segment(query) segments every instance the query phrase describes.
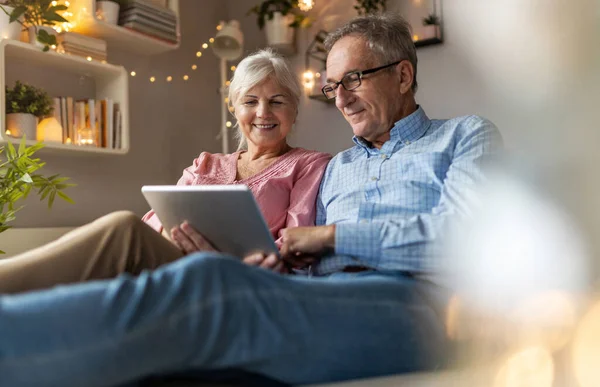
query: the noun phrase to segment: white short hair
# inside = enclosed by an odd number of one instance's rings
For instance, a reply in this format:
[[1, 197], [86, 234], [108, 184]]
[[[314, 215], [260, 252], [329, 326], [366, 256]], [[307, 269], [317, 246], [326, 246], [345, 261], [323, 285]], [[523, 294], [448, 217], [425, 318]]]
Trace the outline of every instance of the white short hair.
[[[258, 51], [244, 58], [236, 67], [233, 78], [231, 80], [228, 93], [229, 101], [229, 107], [231, 107], [237, 102], [239, 98], [245, 94], [251, 89], [264, 81], [268, 78], [274, 79], [277, 83], [288, 91], [297, 113], [301, 92], [301, 87], [298, 78], [287, 61], [280, 55], [276, 53], [271, 49], [267, 48]], [[247, 142], [239, 127], [236, 136], [239, 140], [238, 150], [247, 148]]]

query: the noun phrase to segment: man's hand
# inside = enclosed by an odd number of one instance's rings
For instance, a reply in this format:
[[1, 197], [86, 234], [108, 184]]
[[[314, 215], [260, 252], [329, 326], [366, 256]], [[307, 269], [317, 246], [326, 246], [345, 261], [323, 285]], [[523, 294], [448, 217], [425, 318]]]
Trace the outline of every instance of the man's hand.
[[199, 251], [217, 251], [201, 234], [186, 221], [180, 225], [172, 228], [170, 233], [172, 242], [186, 255]]
[[286, 266], [284, 261], [278, 258], [276, 254], [253, 253], [243, 258], [243, 262], [251, 266], [256, 266], [271, 270], [275, 272], [282, 273], [289, 273], [289, 270]]
[[301, 227], [285, 229], [282, 232], [282, 244], [280, 251], [282, 258], [298, 268], [303, 261], [305, 266], [312, 263], [319, 257], [329, 251], [333, 250], [335, 246], [335, 225], [329, 225], [325, 226]]

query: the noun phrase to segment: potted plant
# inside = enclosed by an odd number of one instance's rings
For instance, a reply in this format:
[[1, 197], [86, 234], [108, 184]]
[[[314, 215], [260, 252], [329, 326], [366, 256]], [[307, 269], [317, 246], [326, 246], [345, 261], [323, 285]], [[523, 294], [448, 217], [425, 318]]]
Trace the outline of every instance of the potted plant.
[[53, 110], [53, 102], [49, 95], [43, 90], [17, 81], [13, 88], [6, 87], [6, 128], [12, 137], [20, 137], [25, 136], [30, 139], [35, 139], [38, 119], [44, 118], [50, 115]]
[[257, 22], [260, 29], [265, 29], [267, 40], [267, 44], [274, 47], [281, 46], [293, 47], [295, 28], [302, 27], [309, 27], [311, 22], [307, 15], [301, 12], [298, 4], [298, 0], [267, 0], [250, 9], [247, 14], [257, 14]]
[[[9, 16], [9, 22], [12, 23], [16, 22], [29, 32], [30, 43], [42, 46], [44, 51], [48, 51], [50, 46], [57, 44], [56, 37], [56, 33], [51, 27], [58, 23], [64, 23], [69, 22], [57, 12], [68, 10], [67, 6], [63, 4], [57, 4], [51, 0], [7, 0], [5, 5], [0, 5], [0, 7], [5, 14]], [[10, 12], [6, 5], [12, 8]]]
[[438, 38], [438, 27], [440, 23], [439, 17], [435, 14], [431, 14], [424, 18], [423, 18], [422, 22], [424, 27], [422, 36], [424, 40]]
[[23, 139], [17, 150], [9, 141], [6, 146], [0, 147], [0, 151], [4, 157], [0, 161], [0, 233], [12, 227], [8, 223], [15, 219], [15, 213], [24, 206], [16, 207], [15, 203], [22, 199], [26, 198], [32, 189], [40, 196], [40, 200], [47, 200], [48, 208], [52, 207], [56, 196], [68, 202], [73, 203], [72, 199], [63, 192], [67, 188], [75, 185], [67, 183], [68, 178], [57, 175], [46, 177], [36, 172], [46, 164], [33, 157], [34, 153], [44, 146], [41, 142], [27, 148]]
[[377, 13], [381, 13], [385, 12], [386, 8], [386, 0], [356, 0], [356, 4], [354, 8], [360, 16]]

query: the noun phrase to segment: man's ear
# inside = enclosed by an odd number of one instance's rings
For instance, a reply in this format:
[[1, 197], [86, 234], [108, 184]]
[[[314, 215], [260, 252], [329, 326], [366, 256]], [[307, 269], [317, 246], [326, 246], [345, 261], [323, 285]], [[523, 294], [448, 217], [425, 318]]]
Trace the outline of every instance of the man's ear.
[[401, 94], [404, 94], [413, 89], [412, 88], [414, 77], [414, 68], [409, 60], [403, 60], [398, 64], [396, 68], [400, 79], [400, 90]]

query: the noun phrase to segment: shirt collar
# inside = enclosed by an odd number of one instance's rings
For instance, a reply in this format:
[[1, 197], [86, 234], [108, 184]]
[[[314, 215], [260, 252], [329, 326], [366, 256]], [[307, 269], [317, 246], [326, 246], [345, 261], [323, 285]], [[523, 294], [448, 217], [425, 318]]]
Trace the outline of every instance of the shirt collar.
[[[396, 122], [390, 132], [390, 142], [394, 144], [400, 141], [407, 142], [414, 142], [423, 136], [429, 127], [431, 122], [422, 108], [423, 107], [418, 106], [416, 111]], [[369, 143], [361, 137], [355, 136], [354, 135], [353, 140], [355, 144], [367, 150], [370, 149]]]

